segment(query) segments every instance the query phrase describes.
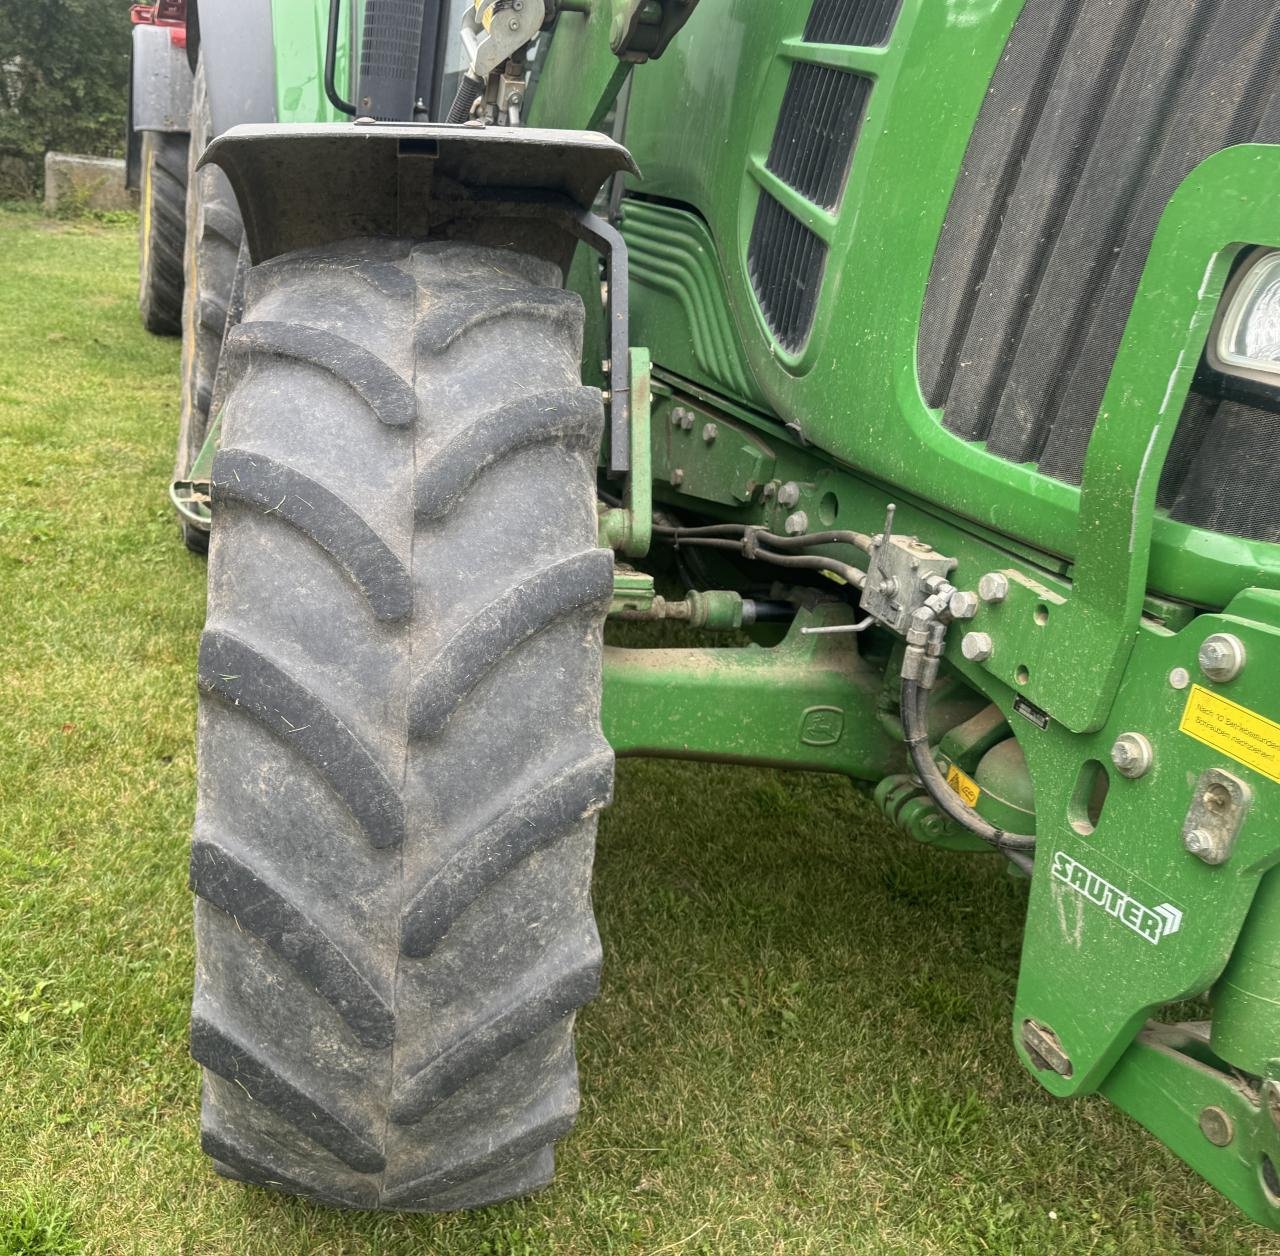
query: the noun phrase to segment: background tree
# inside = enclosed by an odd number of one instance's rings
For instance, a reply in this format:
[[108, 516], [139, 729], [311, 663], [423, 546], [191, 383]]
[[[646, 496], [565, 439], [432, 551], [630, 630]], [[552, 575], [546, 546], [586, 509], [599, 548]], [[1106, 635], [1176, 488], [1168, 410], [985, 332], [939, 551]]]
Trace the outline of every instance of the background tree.
[[32, 195], [40, 185], [43, 153], [50, 149], [114, 157], [123, 154], [130, 37], [129, 0], [0, 0], [0, 195]]

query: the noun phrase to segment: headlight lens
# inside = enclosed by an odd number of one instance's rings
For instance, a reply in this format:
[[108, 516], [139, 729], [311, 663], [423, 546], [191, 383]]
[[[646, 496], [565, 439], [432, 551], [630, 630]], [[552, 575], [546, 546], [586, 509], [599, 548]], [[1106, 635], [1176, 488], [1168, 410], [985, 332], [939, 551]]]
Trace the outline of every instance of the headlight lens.
[[1263, 253], [1245, 272], [1236, 286], [1220, 324], [1216, 345], [1216, 354], [1222, 370], [1280, 384], [1280, 251]]

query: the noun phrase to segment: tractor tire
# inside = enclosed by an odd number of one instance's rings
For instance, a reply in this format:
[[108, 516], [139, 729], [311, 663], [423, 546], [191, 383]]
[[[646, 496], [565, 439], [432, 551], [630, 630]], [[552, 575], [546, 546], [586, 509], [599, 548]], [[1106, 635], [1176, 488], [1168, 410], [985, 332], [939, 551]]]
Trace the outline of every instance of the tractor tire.
[[184, 264], [185, 283], [182, 317], [182, 390], [179, 434], [174, 479], [184, 479], [204, 441], [219, 356], [221, 352], [243, 227], [235, 197], [224, 173], [215, 166], [195, 169], [212, 135], [204, 63], [198, 62], [193, 84], [186, 206], [186, 230]]
[[578, 382], [584, 308], [547, 262], [468, 244], [376, 239], [307, 250], [270, 260], [248, 271], [243, 321], [228, 334], [223, 438], [214, 466], [207, 622], [199, 652], [198, 804], [191, 864], [197, 947], [191, 1050], [204, 1069], [201, 1142], [221, 1174], [345, 1207], [421, 1211], [476, 1207], [527, 1193], [551, 1180], [554, 1142], [570, 1129], [579, 1103], [573, 1033], [576, 1009], [597, 992], [601, 954], [589, 896], [597, 814], [611, 798], [614, 757], [599, 728], [603, 622], [612, 591], [612, 552], [596, 547], [595, 460], [604, 420], [601, 395]]
[[185, 134], [148, 131], [141, 135], [141, 171], [139, 265], [139, 309], [143, 324], [147, 331], [160, 335], [181, 335], [183, 309], [185, 217], [189, 137]]

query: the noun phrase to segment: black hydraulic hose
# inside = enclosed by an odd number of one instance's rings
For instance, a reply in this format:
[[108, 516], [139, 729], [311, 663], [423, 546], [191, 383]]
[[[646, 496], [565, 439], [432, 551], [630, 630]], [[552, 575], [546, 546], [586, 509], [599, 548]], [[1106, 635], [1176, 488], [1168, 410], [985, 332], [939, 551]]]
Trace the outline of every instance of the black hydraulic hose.
[[1008, 833], [991, 824], [961, 800], [949, 786], [935, 762], [929, 745], [927, 713], [927, 690], [921, 688], [917, 682], [903, 677], [901, 691], [901, 714], [904, 736], [911, 762], [930, 797], [943, 813], [970, 832], [999, 850], [1029, 874], [1033, 868], [1034, 837]]
[[460, 124], [469, 120], [474, 103], [485, 91], [485, 82], [467, 71], [460, 79], [456, 94], [445, 121], [450, 124]]
[[[845, 583], [860, 589], [865, 581], [865, 572], [837, 560], [815, 555], [782, 554], [773, 552], [765, 545], [748, 546], [747, 538], [735, 539], [687, 535], [683, 533], [670, 539], [677, 547], [693, 546], [733, 551], [748, 558], [779, 567], [823, 571], [839, 576]], [[760, 542], [766, 538], [758, 535], [755, 539]]]
[[340, 10], [341, 0], [330, 0], [326, 52], [324, 66], [324, 87], [326, 95], [332, 105], [341, 112], [353, 116], [357, 113], [355, 106], [344, 100], [338, 93], [335, 82], [337, 49], [340, 23]]

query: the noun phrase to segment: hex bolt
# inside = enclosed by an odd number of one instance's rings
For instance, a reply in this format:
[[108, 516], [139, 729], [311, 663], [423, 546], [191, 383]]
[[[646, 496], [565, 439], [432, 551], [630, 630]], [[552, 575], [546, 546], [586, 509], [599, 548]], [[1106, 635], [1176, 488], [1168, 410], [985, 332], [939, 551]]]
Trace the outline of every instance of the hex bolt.
[[1149, 771], [1153, 763], [1153, 749], [1147, 737], [1137, 732], [1125, 732], [1118, 737], [1111, 750], [1111, 759], [1121, 776], [1130, 779], [1138, 779]]
[[792, 536], [800, 535], [806, 532], [808, 528], [808, 518], [805, 511], [796, 511], [788, 516], [784, 523], [784, 530], [787, 535]]
[[704, 425], [702, 432], [702, 438], [705, 443], [710, 444], [716, 440], [718, 433], [718, 428], [715, 423], [709, 422]]
[[1184, 838], [1187, 851], [1213, 867], [1224, 863], [1227, 858], [1227, 852], [1219, 846], [1210, 832], [1205, 829], [1197, 828], [1189, 831]]
[[1205, 639], [1198, 652], [1198, 662], [1201, 669], [1210, 680], [1221, 683], [1234, 679], [1243, 670], [1246, 660], [1246, 651], [1243, 643], [1235, 634], [1217, 633]]
[[1209, 1142], [1218, 1147], [1226, 1147], [1232, 1142], [1234, 1135], [1234, 1125], [1229, 1115], [1222, 1109], [1216, 1106], [1207, 1106], [1199, 1113], [1199, 1128]]
[[980, 662], [990, 659], [994, 652], [994, 643], [992, 638], [989, 634], [982, 632], [971, 632], [964, 635], [961, 645], [963, 656], [971, 662]]
[[764, 484], [762, 490], [762, 496], [765, 501], [769, 501], [776, 496], [779, 486], [777, 481], [769, 481]]
[[974, 592], [958, 590], [951, 595], [948, 606], [951, 617], [956, 620], [967, 620], [975, 617], [980, 605], [979, 598]]
[[991, 572], [983, 575], [979, 581], [978, 594], [982, 601], [991, 604], [997, 604], [1005, 600], [1008, 594], [1009, 584], [1007, 577], [999, 572]]
[[680, 468], [676, 468], [671, 471], [670, 480], [671, 485], [678, 488], [683, 484], [684, 478], [684, 470]]
[[[679, 427], [684, 412], [682, 407], [676, 406], [671, 409], [670, 414], [670, 422], [673, 427]], [[606, 373], [608, 368], [606, 365]]]
[[777, 499], [780, 505], [786, 508], [791, 508], [798, 503], [800, 496], [800, 488], [796, 482], [788, 481], [779, 488]]
[[684, 431], [690, 431], [694, 424], [695, 417], [692, 411], [685, 409], [681, 413], [680, 427]]

